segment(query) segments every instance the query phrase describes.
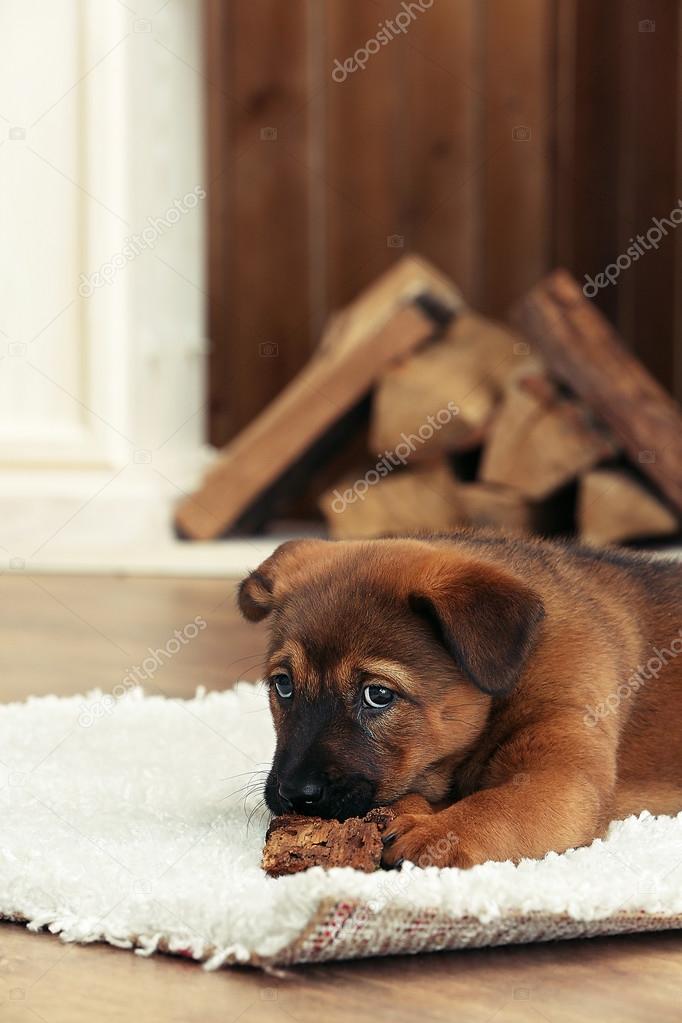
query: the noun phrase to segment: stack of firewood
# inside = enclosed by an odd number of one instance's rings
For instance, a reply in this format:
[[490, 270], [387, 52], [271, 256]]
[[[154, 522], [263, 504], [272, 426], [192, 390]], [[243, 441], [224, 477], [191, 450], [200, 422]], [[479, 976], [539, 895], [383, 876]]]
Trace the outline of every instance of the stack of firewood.
[[497, 527], [509, 531], [554, 534], [574, 529], [586, 540], [603, 543], [670, 535], [678, 531], [677, 517], [636, 472], [623, 465], [619, 444], [584, 402], [566, 394], [551, 380], [542, 361], [529, 355], [530, 347], [519, 334], [464, 309], [456, 316], [442, 338], [385, 371], [374, 390], [369, 441], [378, 461], [356, 466], [322, 495], [320, 505], [333, 538], [366, 537], [424, 529], [441, 532], [462, 525]]
[[[589, 542], [604, 544], [670, 537], [679, 532], [682, 509], [682, 417], [675, 403], [621, 344], [612, 329], [567, 274], [559, 270], [535, 288], [512, 312], [513, 327], [492, 322], [468, 308], [456, 288], [423, 261], [408, 257], [332, 321], [310, 365], [221, 455], [199, 492], [178, 508], [178, 524], [182, 534], [203, 539], [237, 529], [263, 528], [305, 486], [319, 480], [319, 506], [332, 538], [369, 537], [419, 531], [442, 532], [465, 524], [547, 535], [575, 533]], [[365, 407], [370, 398], [363, 456], [339, 461], [338, 452], [359, 429], [357, 410]], [[330, 479], [330, 468], [343, 463], [343, 473]]]

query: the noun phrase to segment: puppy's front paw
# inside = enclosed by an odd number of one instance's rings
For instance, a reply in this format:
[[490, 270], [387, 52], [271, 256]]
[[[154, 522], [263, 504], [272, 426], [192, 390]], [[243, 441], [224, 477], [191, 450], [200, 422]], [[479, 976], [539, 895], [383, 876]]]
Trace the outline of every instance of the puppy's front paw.
[[392, 811], [397, 815], [403, 815], [407, 814], [416, 815], [429, 815], [435, 812], [433, 807], [423, 796], [413, 793], [408, 793], [389, 805]]
[[464, 848], [460, 837], [453, 830], [444, 830], [443, 823], [438, 814], [426, 814], [404, 813], [394, 819], [388, 826], [383, 836], [384, 849], [381, 863], [387, 867], [400, 866], [403, 861], [408, 860], [417, 866], [456, 867], [467, 868], [472, 866], [474, 862]]

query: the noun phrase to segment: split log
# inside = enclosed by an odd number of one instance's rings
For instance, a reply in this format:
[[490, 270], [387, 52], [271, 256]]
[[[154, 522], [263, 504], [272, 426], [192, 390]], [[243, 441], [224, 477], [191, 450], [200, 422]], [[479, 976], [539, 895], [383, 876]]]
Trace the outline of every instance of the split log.
[[[246, 513], [260, 501], [263, 521], [268, 515], [268, 488], [281, 485], [284, 477], [344, 415], [348, 414], [366, 395], [381, 373], [397, 358], [407, 354], [435, 335], [440, 316], [450, 316], [461, 304], [461, 296], [448, 280], [423, 261], [409, 256], [396, 265], [331, 322], [330, 331], [309, 363], [268, 408], [228, 445], [208, 473], [198, 491], [180, 503], [176, 512], [176, 525], [181, 535], [198, 539], [216, 538], [235, 526]], [[252, 529], [261, 522], [250, 522]]]
[[450, 530], [465, 521], [460, 502], [458, 485], [445, 459], [432, 463], [421, 463], [402, 470], [396, 469], [389, 475], [389, 467], [380, 463], [363, 474], [346, 477], [320, 497], [319, 506], [328, 525], [330, 536], [335, 539], [354, 539], [428, 531], [437, 532]]
[[370, 448], [378, 452], [395, 447], [403, 434], [421, 436], [420, 431], [430, 434], [415, 453], [415, 457], [431, 458], [440, 453], [465, 449], [480, 445], [509, 375], [527, 360], [528, 346], [518, 334], [467, 309], [459, 312], [442, 338], [405, 358], [382, 375], [374, 392], [370, 433]]
[[623, 470], [602, 469], [589, 472], [581, 479], [578, 497], [577, 514], [579, 532], [582, 539], [597, 545], [618, 543], [633, 540], [674, 535], [680, 528], [680, 522], [672, 510], [662, 503], [656, 495], [631, 473]]
[[577, 403], [560, 396], [548, 379], [538, 375], [514, 381], [509, 387], [491, 430], [482, 458], [479, 476], [481, 481], [513, 487], [530, 500], [542, 500], [580, 474], [616, 452], [610, 440], [591, 423], [589, 413]]
[[369, 812], [364, 818], [351, 818], [343, 822], [302, 815], [284, 815], [273, 819], [268, 829], [262, 860], [262, 867], [271, 876], [276, 877], [303, 871], [313, 866], [321, 866], [326, 868], [346, 866], [365, 872], [373, 872], [379, 868], [382, 854], [381, 834], [395, 815], [390, 808], [379, 808]]
[[530, 533], [536, 527], [538, 517], [536, 508], [516, 490], [487, 483], [475, 482], [461, 484], [458, 489], [458, 498], [464, 519], [468, 525], [479, 527], [489, 527], [512, 533]]
[[670, 501], [673, 507], [682, 513], [682, 412], [673, 399], [624, 346], [616, 332], [593, 304], [585, 298], [578, 283], [564, 270], [557, 270], [529, 292], [512, 311], [512, 318], [547, 362], [550, 372], [577, 394], [612, 430], [617, 441], [629, 456]]

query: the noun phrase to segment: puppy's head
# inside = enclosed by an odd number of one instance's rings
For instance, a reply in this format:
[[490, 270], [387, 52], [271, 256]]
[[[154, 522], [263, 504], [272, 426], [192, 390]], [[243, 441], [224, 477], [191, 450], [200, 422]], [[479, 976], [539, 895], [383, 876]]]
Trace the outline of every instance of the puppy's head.
[[240, 585], [239, 604], [244, 617], [256, 622], [270, 615], [271, 635], [267, 664], [270, 703], [278, 741], [265, 792], [266, 802], [274, 814], [292, 810], [341, 819], [366, 813], [371, 806], [388, 803], [411, 791], [436, 801], [447, 796], [453, 768], [473, 747], [485, 726], [492, 700], [512, 691], [535, 639], [544, 610], [540, 598], [518, 579], [492, 565], [458, 554], [455, 546], [399, 539], [363, 542], [293, 541], [283, 545]]

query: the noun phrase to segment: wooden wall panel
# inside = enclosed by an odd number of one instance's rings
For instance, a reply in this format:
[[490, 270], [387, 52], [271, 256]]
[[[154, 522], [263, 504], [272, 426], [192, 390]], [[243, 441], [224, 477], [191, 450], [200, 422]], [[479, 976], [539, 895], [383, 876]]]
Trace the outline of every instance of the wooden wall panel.
[[[258, 412], [310, 356], [325, 318], [406, 251], [420, 252], [452, 277], [478, 309], [498, 315], [552, 266], [565, 265], [579, 279], [599, 273], [625, 249], [629, 238], [672, 210], [682, 188], [682, 78], [679, 47], [682, 20], [678, 0], [439, 0], [420, 12], [414, 0], [206, 0], [210, 217], [211, 440], [222, 443]], [[600, 290], [594, 299], [664, 385], [682, 391], [682, 302], [682, 229], [622, 275], [617, 285]], [[371, 41], [406, 7], [415, 12], [407, 29], [377, 48]], [[363, 71], [345, 63], [368, 44], [372, 48]], [[655, 22], [654, 32], [639, 31], [646, 19]]]
[[[676, 41], [681, 14], [676, 0], [607, 0], [597, 5], [588, 0], [560, 0], [558, 79], [566, 90], [557, 132], [555, 261], [570, 268], [579, 280], [595, 276], [626, 253], [632, 239], [651, 228], [654, 217], [667, 216], [679, 197], [679, 160], [680, 116], [679, 95], [680, 57]], [[616, 284], [599, 289], [593, 300], [616, 325], [627, 343], [666, 387], [674, 391], [675, 341], [674, 312], [681, 279], [675, 238], [670, 238], [620, 272]], [[572, 40], [567, 44], [566, 24], [572, 27]]]
[[[555, 189], [556, 194], [554, 263], [568, 267], [580, 281], [602, 271], [612, 257], [620, 218], [619, 185], [621, 166], [621, 121], [618, 115], [622, 42], [619, 10], [622, 0], [604, 0], [597, 4], [590, 0], [560, 0], [557, 49], [557, 90]], [[613, 289], [605, 289], [596, 296], [597, 304], [612, 321], [618, 317], [618, 297]]]
[[482, 258], [480, 228], [482, 167], [480, 146], [483, 102], [481, 63], [481, 42], [482, 8], [478, 0], [460, 0], [454, 3], [436, 4], [416, 20], [405, 43], [402, 57], [405, 82], [403, 101], [404, 130], [409, 154], [403, 211], [407, 240], [411, 248], [436, 264], [456, 281], [463, 293], [473, 305], [481, 302], [479, 266]]
[[210, 334], [213, 344], [211, 367], [211, 441], [220, 445], [248, 422], [284, 385], [304, 363], [310, 351], [308, 264], [309, 185], [306, 162], [308, 157], [310, 93], [307, 24], [307, 0], [253, 0], [225, 3], [216, 0], [209, 6], [209, 79], [216, 75], [220, 88], [208, 87], [209, 123], [210, 230], [220, 232], [220, 242], [212, 247]]
[[[653, 218], [658, 219], [668, 233], [661, 238], [658, 249], [644, 256], [623, 273], [623, 284], [634, 291], [632, 318], [622, 326], [636, 354], [647, 361], [648, 366], [661, 382], [670, 385], [674, 375], [673, 320], [671, 314], [675, 298], [675, 226], [664, 222], [681, 196], [677, 189], [676, 158], [676, 127], [681, 123], [676, 101], [680, 54], [670, 43], [677, 38], [680, 9], [678, 4], [667, 0], [635, 0], [624, 34], [629, 34], [633, 53], [625, 71], [631, 81], [632, 109], [628, 111], [634, 157], [631, 199], [633, 220], [637, 231], [645, 234], [653, 225]], [[655, 32], [640, 32], [637, 27], [647, 19], [655, 26]], [[682, 287], [682, 278], [677, 277], [677, 285]]]
[[402, 215], [402, 198], [407, 152], [403, 128], [401, 65], [401, 40], [397, 39], [367, 57], [359, 57], [365, 65], [345, 73], [337, 68], [349, 61], [375, 37], [383, 20], [396, 10], [390, 0], [372, 0], [364, 3], [323, 0], [326, 17], [325, 55], [325, 152], [324, 179], [326, 194], [326, 302], [330, 311], [348, 302], [356, 293], [404, 252], [406, 224]]
[[[680, 402], [682, 402], [682, 231], [678, 230], [675, 234], [675, 295], [673, 315], [673, 328], [672, 345], [675, 364], [674, 373], [674, 392]], [[678, 12], [678, 22], [676, 40], [678, 58], [677, 79], [675, 91], [674, 106], [677, 129], [676, 134], [676, 163], [677, 199], [682, 198], [682, 132], [679, 128], [682, 123], [682, 56], [682, 13]]]
[[230, 8], [219, 0], [206, 0], [204, 26], [204, 43], [207, 74], [206, 95], [206, 156], [208, 225], [207, 278], [208, 285], [207, 332], [210, 342], [208, 384], [209, 400], [208, 421], [210, 441], [219, 446], [235, 432], [232, 427], [234, 410], [232, 389], [229, 385], [231, 364], [234, 360], [232, 349], [235, 338], [230, 320], [229, 306], [225, 299], [228, 279], [228, 239], [230, 234], [231, 192], [227, 184], [230, 147], [229, 142], [230, 120], [227, 115], [232, 100], [228, 91], [229, 77], [225, 58], [229, 36]]
[[554, 107], [554, 4], [545, 0], [489, 0], [481, 5], [483, 16], [482, 72], [484, 101], [482, 143], [482, 245], [484, 252], [481, 268], [483, 308], [500, 315], [548, 269], [550, 256], [552, 193], [552, 139]]

